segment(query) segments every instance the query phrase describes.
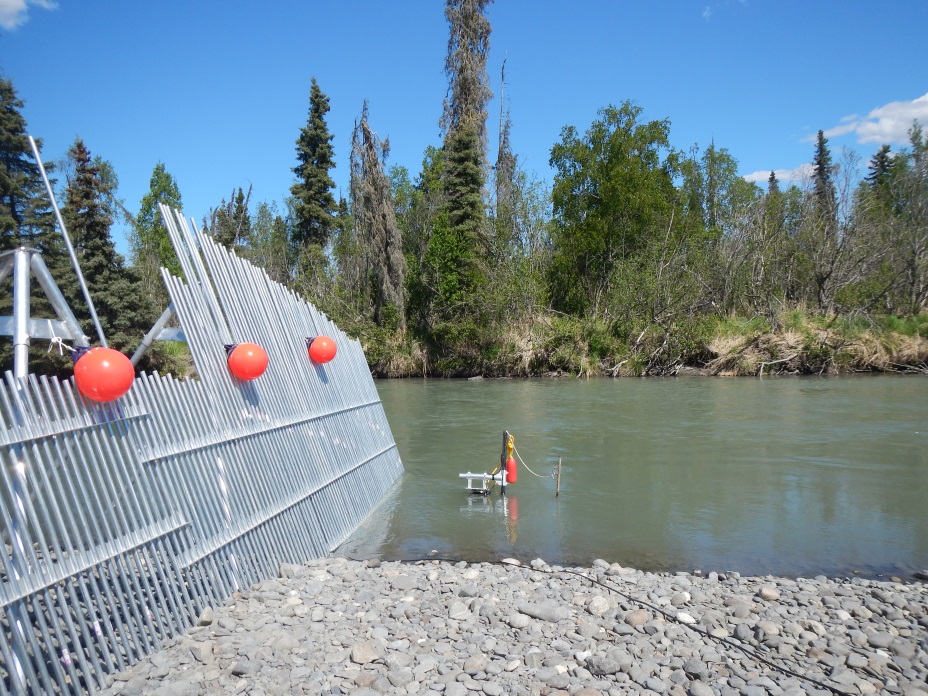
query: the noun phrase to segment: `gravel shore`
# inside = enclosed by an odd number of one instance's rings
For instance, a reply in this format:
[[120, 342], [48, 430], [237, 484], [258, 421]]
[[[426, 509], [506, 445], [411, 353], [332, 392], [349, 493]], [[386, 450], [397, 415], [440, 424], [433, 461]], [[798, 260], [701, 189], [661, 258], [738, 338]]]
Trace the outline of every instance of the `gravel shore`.
[[280, 567], [280, 577], [261, 582], [201, 615], [199, 625], [126, 671], [110, 677], [106, 695], [250, 694], [255, 696], [283, 694], [412, 694], [453, 696], [523, 694], [590, 696], [636, 693], [681, 696], [792, 694], [895, 694], [928, 696], [928, 592], [924, 584], [855, 579], [742, 577], [735, 573], [648, 573], [597, 560], [590, 568], [560, 568], [538, 559], [520, 566], [512, 559], [497, 563], [426, 561], [407, 563], [328, 558]]

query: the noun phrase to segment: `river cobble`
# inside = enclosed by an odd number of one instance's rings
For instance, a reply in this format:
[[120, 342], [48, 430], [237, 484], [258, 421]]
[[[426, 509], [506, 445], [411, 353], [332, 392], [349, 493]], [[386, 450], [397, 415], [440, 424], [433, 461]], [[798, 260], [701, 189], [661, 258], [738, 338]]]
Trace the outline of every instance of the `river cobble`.
[[791, 694], [882, 694], [928, 696], [928, 592], [923, 584], [857, 579], [742, 577], [735, 573], [648, 573], [597, 560], [590, 568], [561, 568], [538, 559], [523, 565], [512, 559], [497, 563], [426, 561], [411, 563], [328, 558], [281, 566], [279, 575], [236, 594], [224, 606], [204, 609], [196, 626], [123, 672], [110, 676], [105, 695], [280, 694], [411, 694], [457, 696], [520, 694], [591, 696], [635, 693], [685, 696]]

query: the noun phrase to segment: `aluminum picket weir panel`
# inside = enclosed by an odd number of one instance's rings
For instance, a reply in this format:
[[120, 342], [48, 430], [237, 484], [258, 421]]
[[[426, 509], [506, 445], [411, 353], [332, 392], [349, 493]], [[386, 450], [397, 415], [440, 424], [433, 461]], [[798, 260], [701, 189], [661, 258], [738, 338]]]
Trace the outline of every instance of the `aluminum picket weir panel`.
[[[362, 350], [317, 309], [186, 222], [179, 212], [162, 208], [185, 278], [161, 273], [197, 370], [196, 380], [142, 372], [124, 397], [107, 405], [88, 401], [77, 392], [72, 381], [32, 375], [20, 380], [8, 371], [0, 383], [0, 532], [5, 548], [0, 569], [0, 694], [92, 693], [101, 688], [108, 673], [127, 667], [171, 637], [188, 630], [205, 607], [223, 602], [235, 591], [276, 574], [282, 562], [298, 563], [325, 555], [341, 544], [403, 473], [402, 464]], [[255, 381], [241, 382], [228, 372], [225, 344], [247, 341], [261, 345], [269, 355], [268, 370]], [[328, 335], [338, 346], [337, 358], [323, 366], [310, 362], [305, 339]]]

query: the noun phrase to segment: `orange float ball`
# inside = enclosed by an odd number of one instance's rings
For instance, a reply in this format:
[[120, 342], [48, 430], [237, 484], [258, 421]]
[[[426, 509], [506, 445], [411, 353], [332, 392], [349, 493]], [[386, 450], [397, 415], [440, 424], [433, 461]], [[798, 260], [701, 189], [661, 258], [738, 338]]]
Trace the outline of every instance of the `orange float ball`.
[[108, 402], [120, 398], [129, 390], [134, 380], [134, 369], [129, 358], [117, 350], [101, 347], [95, 347], [83, 354], [76, 362], [74, 368], [75, 383], [80, 393], [88, 399], [99, 402]]
[[309, 356], [314, 362], [323, 364], [329, 362], [335, 357], [337, 350], [334, 340], [325, 336], [318, 336], [310, 340], [309, 349]]
[[242, 343], [235, 346], [229, 353], [227, 361], [231, 373], [239, 379], [247, 381], [259, 377], [267, 368], [269, 360], [266, 351], [255, 343]]

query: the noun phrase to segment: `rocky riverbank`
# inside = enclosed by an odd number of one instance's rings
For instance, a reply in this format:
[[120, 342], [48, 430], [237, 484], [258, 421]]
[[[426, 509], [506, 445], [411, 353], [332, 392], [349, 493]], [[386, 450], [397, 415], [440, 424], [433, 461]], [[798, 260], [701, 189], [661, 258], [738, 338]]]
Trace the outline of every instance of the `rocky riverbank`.
[[591, 696], [634, 693], [683, 695], [842, 694], [928, 695], [928, 592], [924, 585], [853, 578], [849, 580], [740, 577], [737, 573], [651, 574], [600, 561], [585, 569], [551, 567], [539, 559], [525, 565], [428, 561], [408, 563], [329, 558], [280, 567], [280, 577], [262, 582], [231, 598], [224, 606], [204, 610], [197, 627], [126, 671], [112, 676], [104, 695], [157, 694], [161, 696], [188, 694], [413, 694], [453, 696], [519, 694]]

